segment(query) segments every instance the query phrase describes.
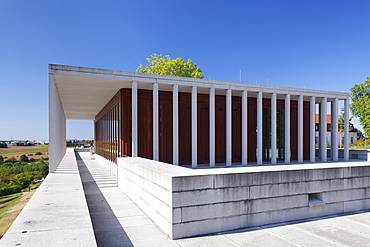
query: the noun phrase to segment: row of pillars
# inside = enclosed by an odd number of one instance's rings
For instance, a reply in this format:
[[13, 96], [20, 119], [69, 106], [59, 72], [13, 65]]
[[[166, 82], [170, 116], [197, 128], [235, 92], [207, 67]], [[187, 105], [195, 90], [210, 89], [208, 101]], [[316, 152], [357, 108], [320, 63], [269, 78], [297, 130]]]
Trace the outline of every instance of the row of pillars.
[[[159, 86], [156, 81], [153, 85], [153, 160], [159, 160]], [[232, 166], [232, 90], [227, 88], [226, 93], [226, 166]], [[179, 165], [179, 140], [178, 85], [174, 83], [173, 88], [173, 165]], [[326, 138], [327, 128], [327, 98], [322, 96], [320, 104], [320, 127], [319, 146], [321, 161], [326, 163], [327, 159], [327, 142]], [[132, 157], [138, 157], [138, 112], [137, 108], [138, 94], [137, 96], [138, 85], [136, 81], [132, 81]], [[332, 125], [331, 132], [331, 159], [338, 162], [338, 127], [338, 99], [335, 97], [331, 103], [331, 121]], [[210, 135], [209, 143], [210, 145], [210, 166], [215, 166], [215, 88], [211, 87], [209, 91], [210, 127], [209, 125]], [[192, 86], [191, 94], [192, 114], [192, 167], [197, 167], [197, 86]], [[263, 137], [262, 133], [263, 113], [263, 93], [258, 91], [257, 96], [257, 164], [263, 164]], [[248, 143], [247, 128], [247, 90], [242, 90], [242, 165], [247, 165], [247, 147]], [[276, 164], [276, 128], [277, 94], [272, 92], [271, 99], [271, 164]], [[310, 96], [310, 162], [315, 162], [315, 130], [316, 96]], [[285, 163], [290, 163], [290, 96], [289, 92], [285, 97]], [[303, 163], [303, 95], [298, 95], [298, 163]], [[344, 127], [344, 148], [344, 160], [348, 162], [349, 158], [348, 142], [349, 110], [348, 99], [344, 99]]]

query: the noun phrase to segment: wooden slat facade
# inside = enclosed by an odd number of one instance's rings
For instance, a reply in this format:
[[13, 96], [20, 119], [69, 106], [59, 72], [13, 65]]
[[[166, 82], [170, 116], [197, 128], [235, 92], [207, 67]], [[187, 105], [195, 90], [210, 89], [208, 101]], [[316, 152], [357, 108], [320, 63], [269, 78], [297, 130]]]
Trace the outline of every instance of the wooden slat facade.
[[[131, 107], [132, 97], [131, 89], [121, 89], [96, 116], [95, 123], [95, 138], [96, 152], [100, 155], [113, 161], [115, 160], [114, 155], [121, 156], [131, 156], [132, 150], [132, 138], [131, 134], [132, 128], [132, 111]], [[153, 91], [138, 89], [138, 156], [153, 160]], [[173, 163], [173, 115], [172, 92], [159, 91], [159, 160], [168, 163]], [[180, 92], [178, 96], [179, 102], [178, 106], [179, 122], [179, 165], [192, 164], [191, 137], [191, 94]], [[197, 119], [198, 139], [197, 148], [198, 164], [209, 164], [209, 140], [210, 136], [209, 129], [210, 120], [209, 107], [209, 94], [197, 94]], [[215, 95], [215, 156], [216, 163], [226, 163], [226, 95]], [[232, 96], [232, 163], [241, 163], [242, 157], [242, 97]], [[257, 99], [249, 97], [247, 102], [248, 106], [247, 113], [247, 128], [248, 140], [247, 149], [248, 162], [256, 162], [257, 132]], [[298, 160], [298, 101], [291, 100], [290, 108], [291, 144], [291, 160]], [[277, 148], [278, 160], [283, 160], [284, 136], [284, 112], [285, 104], [284, 100], [277, 100]], [[303, 156], [306, 161], [310, 158], [310, 136], [309, 132], [310, 126], [310, 102], [303, 102]], [[265, 149], [264, 160], [270, 160], [269, 154], [271, 125], [270, 120], [271, 99], [263, 99], [264, 117], [264, 145]], [[121, 124], [118, 129], [112, 122], [117, 121]], [[119, 141], [115, 140], [118, 133]]]

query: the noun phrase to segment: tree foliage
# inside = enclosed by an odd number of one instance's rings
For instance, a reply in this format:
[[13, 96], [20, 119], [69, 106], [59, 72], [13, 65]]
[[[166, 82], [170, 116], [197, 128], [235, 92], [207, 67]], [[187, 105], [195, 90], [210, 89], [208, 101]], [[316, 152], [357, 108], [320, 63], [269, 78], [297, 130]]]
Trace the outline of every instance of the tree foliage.
[[27, 156], [25, 155], [21, 155], [20, 157], [20, 161], [28, 163], [30, 162]]
[[199, 78], [204, 78], [204, 75], [199, 67], [189, 59], [185, 63], [184, 59], [179, 57], [173, 60], [168, 54], [164, 56], [160, 54], [153, 54], [147, 59], [148, 63], [144, 67], [141, 63], [137, 68], [137, 72], [152, 74], [166, 75], [186, 77]]
[[352, 103], [350, 106], [350, 108], [354, 116], [356, 116], [363, 127], [366, 136], [370, 138], [370, 77], [367, 77], [367, 79], [364, 83], [353, 86], [350, 90], [351, 90], [351, 95]]
[[[343, 132], [344, 130], [344, 108], [341, 108], [341, 113], [339, 115], [338, 120], [339, 132]], [[350, 118], [349, 116], [349, 120], [350, 122], [353, 118], [353, 116], [351, 116]], [[349, 124], [348, 128], [351, 128], [351, 124], [353, 126], [349, 121]]]

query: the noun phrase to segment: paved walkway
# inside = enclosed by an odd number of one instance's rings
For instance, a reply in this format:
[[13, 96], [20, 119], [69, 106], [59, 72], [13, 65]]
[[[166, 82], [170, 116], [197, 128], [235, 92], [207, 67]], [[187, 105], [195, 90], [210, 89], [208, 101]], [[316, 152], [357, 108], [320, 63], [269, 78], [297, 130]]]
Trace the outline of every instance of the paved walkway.
[[89, 153], [78, 153], [82, 159], [78, 159], [78, 163], [89, 209], [98, 246], [197, 246], [282, 246], [286, 247], [295, 246], [370, 246], [370, 212], [361, 211], [350, 214], [336, 215], [308, 220], [304, 220], [287, 223], [230, 231], [212, 235], [176, 240], [172, 240], [159, 229], [116, 185], [115, 177], [96, 161], [90, 160]]

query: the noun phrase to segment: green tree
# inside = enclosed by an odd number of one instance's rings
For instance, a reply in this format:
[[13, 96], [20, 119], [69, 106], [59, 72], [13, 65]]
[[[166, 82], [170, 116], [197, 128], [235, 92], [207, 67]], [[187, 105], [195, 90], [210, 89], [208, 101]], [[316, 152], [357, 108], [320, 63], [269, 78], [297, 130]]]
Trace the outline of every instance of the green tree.
[[137, 67], [137, 72], [152, 74], [166, 75], [186, 77], [199, 78], [204, 78], [204, 75], [199, 67], [189, 59], [185, 63], [184, 59], [179, 57], [173, 60], [168, 54], [164, 56], [160, 54], [153, 54], [149, 56], [151, 57], [146, 59], [148, 63], [145, 67], [141, 64]]
[[12, 179], [11, 178], [10, 185], [18, 185], [22, 187], [23, 188], [25, 188], [32, 183], [34, 178], [34, 174], [31, 172], [26, 172], [15, 175]]
[[0, 165], [4, 163], [4, 159], [2, 155], [0, 155]]
[[20, 161], [28, 163], [30, 162], [27, 156], [25, 155], [21, 155], [20, 157]]
[[350, 90], [351, 90], [351, 95], [352, 103], [350, 106], [350, 108], [354, 116], [356, 116], [363, 127], [366, 136], [370, 138], [370, 77], [367, 77], [367, 79], [364, 83], [353, 86]]
[[[341, 108], [341, 113], [340, 113], [338, 118], [339, 132], [343, 132], [344, 130], [344, 108]], [[350, 122], [353, 118], [353, 116], [351, 116], [350, 118], [349, 116], [349, 120]], [[349, 126], [347, 127], [351, 128], [351, 125], [354, 126], [349, 122]]]

